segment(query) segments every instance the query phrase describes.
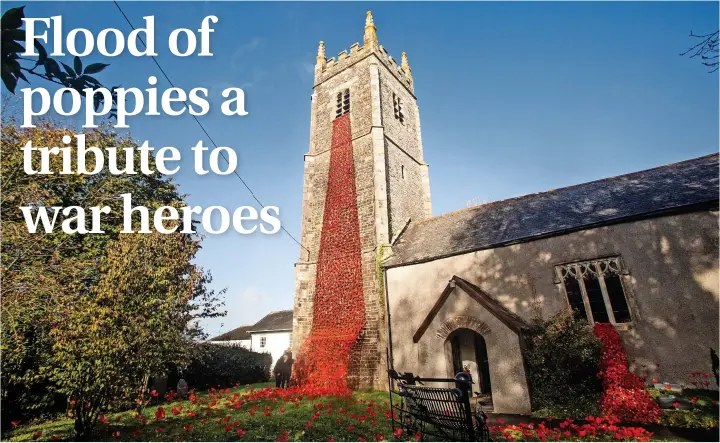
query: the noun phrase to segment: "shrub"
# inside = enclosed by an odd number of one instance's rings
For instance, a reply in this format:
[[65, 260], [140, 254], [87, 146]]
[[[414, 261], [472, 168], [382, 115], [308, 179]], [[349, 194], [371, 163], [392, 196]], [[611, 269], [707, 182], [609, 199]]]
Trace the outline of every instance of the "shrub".
[[602, 352], [598, 376], [601, 380], [604, 391], [600, 400], [600, 408], [603, 414], [617, 417], [621, 420], [628, 422], [650, 423], [658, 422], [662, 412], [657, 403], [653, 401], [645, 386], [644, 379], [631, 373], [628, 368], [627, 359], [619, 334], [611, 324], [603, 323], [595, 323], [594, 332], [602, 343]]
[[664, 412], [660, 419], [660, 423], [666, 426], [701, 429], [713, 429], [718, 427], [718, 420], [717, 415], [710, 415], [702, 411], [694, 410], [677, 410], [673, 411], [664, 411]]
[[239, 384], [249, 384], [268, 380], [272, 359], [271, 355], [267, 353], [257, 353], [235, 345], [222, 345], [207, 343], [198, 345], [197, 354], [186, 368], [181, 370], [177, 368], [171, 371], [168, 380], [168, 386], [172, 389], [180, 378], [185, 379], [191, 389], [202, 390], [210, 388], [224, 388]]
[[[579, 410], [577, 414], [590, 415], [601, 391], [601, 386], [596, 376], [600, 355], [600, 344], [584, 320], [575, 318], [572, 312], [562, 312], [546, 321], [537, 321], [532, 327], [526, 357], [533, 409], [551, 408], [555, 411], [558, 407]], [[588, 405], [589, 411], [582, 411], [582, 404]]]

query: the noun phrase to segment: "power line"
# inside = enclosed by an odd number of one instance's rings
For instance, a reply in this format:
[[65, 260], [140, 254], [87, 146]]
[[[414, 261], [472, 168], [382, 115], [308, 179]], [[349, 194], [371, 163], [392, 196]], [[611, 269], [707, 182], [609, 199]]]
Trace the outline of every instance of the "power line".
[[[266, 206], [261, 202], [245, 181], [235, 169], [234, 173], [254, 199], [264, 210]], [[214, 141], [197, 117], [196, 115], [190, 114], [195, 121], [216, 149], [219, 147]], [[152, 59], [165, 78], [172, 87], [175, 88], [174, 84], [170, 79], [168, 75], [158, 62], [156, 56], [152, 56]], [[302, 245], [281, 223], [280, 227], [294, 242], [307, 251], [309, 258], [310, 254], [309, 249]], [[136, 29], [117, 1], [113, 0], [113, 2], [134, 32]], [[229, 164], [229, 160], [224, 153], [220, 150], [220, 154], [225, 161]], [[147, 50], [147, 46], [142, 37], [138, 33], [138, 38]], [[191, 109], [186, 101], [183, 102], [188, 110]]]

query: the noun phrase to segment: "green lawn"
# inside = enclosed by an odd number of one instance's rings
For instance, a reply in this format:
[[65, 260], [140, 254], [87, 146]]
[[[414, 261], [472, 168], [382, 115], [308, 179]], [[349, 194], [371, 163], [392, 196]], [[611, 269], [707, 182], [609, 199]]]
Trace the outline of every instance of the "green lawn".
[[[194, 403], [188, 400], [161, 405], [165, 413], [165, 418], [156, 419], [157, 406], [144, 409], [143, 418], [138, 418], [135, 411], [107, 415], [107, 423], [99, 424], [94, 439], [101, 441], [277, 441], [317, 441], [408, 440], [407, 436], [395, 437], [387, 414], [389, 410], [389, 400], [387, 392], [373, 391], [359, 391], [348, 397], [303, 395], [302, 398], [280, 398], [275, 390], [267, 389], [268, 383], [226, 390], [221, 394], [217, 392], [199, 392]], [[10, 441], [73, 439], [73, 421], [68, 418], [25, 426], [21, 425], [12, 432]], [[238, 400], [243, 402], [238, 408]]]
[[[274, 390], [269, 382], [219, 391], [212, 390], [199, 393], [190, 399], [146, 408], [140, 418], [135, 411], [109, 414], [98, 425], [93, 440], [100, 441], [379, 441], [400, 441], [417, 440], [414, 435], [396, 435], [389, 418], [390, 410], [388, 393], [379, 391], [357, 391], [350, 395], [320, 395], [311, 388], [302, 389]], [[550, 441], [609, 441], [643, 441], [649, 438], [661, 440], [661, 436], [650, 436], [643, 431], [635, 435], [637, 429], [613, 427], [613, 432], [595, 432], [605, 428], [600, 423], [543, 428], [544, 424], [513, 420], [505, 425], [500, 417], [493, 417], [490, 422], [494, 440], [537, 440], [540, 432]], [[73, 420], [65, 418], [19, 426], [10, 435], [10, 441], [55, 440], [71, 440], [73, 436]]]

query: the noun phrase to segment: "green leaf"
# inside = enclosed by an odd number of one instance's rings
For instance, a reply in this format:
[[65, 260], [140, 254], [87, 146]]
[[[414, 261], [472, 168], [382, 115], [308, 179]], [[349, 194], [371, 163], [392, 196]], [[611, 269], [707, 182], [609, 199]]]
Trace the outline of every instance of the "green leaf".
[[65, 70], [70, 76], [75, 77], [76, 75], [75, 71], [69, 66], [66, 64], [62, 62], [61, 63]]
[[105, 69], [110, 64], [98, 63], [94, 63], [90, 65], [88, 65], [85, 69], [84, 74], [93, 74], [98, 73]]
[[99, 87], [99, 86], [103, 86], [102, 85], [98, 80], [91, 76], [84, 74], [81, 77], [79, 77], [87, 82]]
[[7, 69], [2, 69], [1, 76], [3, 82], [5, 86], [11, 93], [15, 94], [15, 89], [17, 84], [17, 80]]
[[43, 64], [44, 64], [45, 60], [47, 60], [48, 56], [47, 52], [42, 44], [36, 39], [34, 42], [34, 47], [37, 49], [39, 56], [37, 63], [38, 65]]
[[47, 74], [50, 75], [59, 76], [59, 74], [61, 74], [60, 68], [58, 64], [54, 59], [49, 58], [44, 62], [44, 66]]
[[19, 29], [11, 29], [7, 30], [3, 30], [2, 33], [3, 41], [11, 40], [24, 42], [25, 40], [26, 34], [25, 30]]
[[77, 56], [75, 56], [74, 61], [74, 69], [75, 71], [78, 75], [83, 73], [81, 59]]
[[25, 51], [25, 48], [17, 42], [10, 40], [11, 41], [6, 41], [2, 43], [3, 47], [2, 49], [4, 53], [20, 53]]
[[9, 9], [3, 16], [1, 20], [0, 19], [1, 26], [3, 30], [10, 29], [16, 29], [22, 27], [22, 18], [24, 18], [24, 6], [16, 8]]

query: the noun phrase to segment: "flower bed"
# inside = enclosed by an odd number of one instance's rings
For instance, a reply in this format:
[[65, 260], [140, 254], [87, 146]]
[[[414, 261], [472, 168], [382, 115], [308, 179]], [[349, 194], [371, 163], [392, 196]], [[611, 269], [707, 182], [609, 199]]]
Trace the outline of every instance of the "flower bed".
[[600, 408], [603, 414], [607, 416], [617, 417], [621, 422], [648, 423], [658, 423], [662, 411], [646, 390], [644, 379], [631, 373], [628, 368], [627, 357], [622, 345], [620, 336], [611, 324], [601, 323], [596, 323], [593, 330], [602, 343], [602, 348], [599, 377], [602, 382], [604, 391], [601, 396], [600, 403]]
[[568, 419], [556, 426], [552, 425], [550, 420], [540, 423], [521, 423], [513, 425], [506, 425], [501, 419], [497, 419], [497, 424], [490, 426], [491, 437], [495, 440], [514, 441], [568, 441], [572, 440], [583, 441], [649, 441], [653, 434], [641, 427], [618, 426], [618, 419], [610, 417], [591, 417], [587, 418], [585, 424], [577, 424]]

